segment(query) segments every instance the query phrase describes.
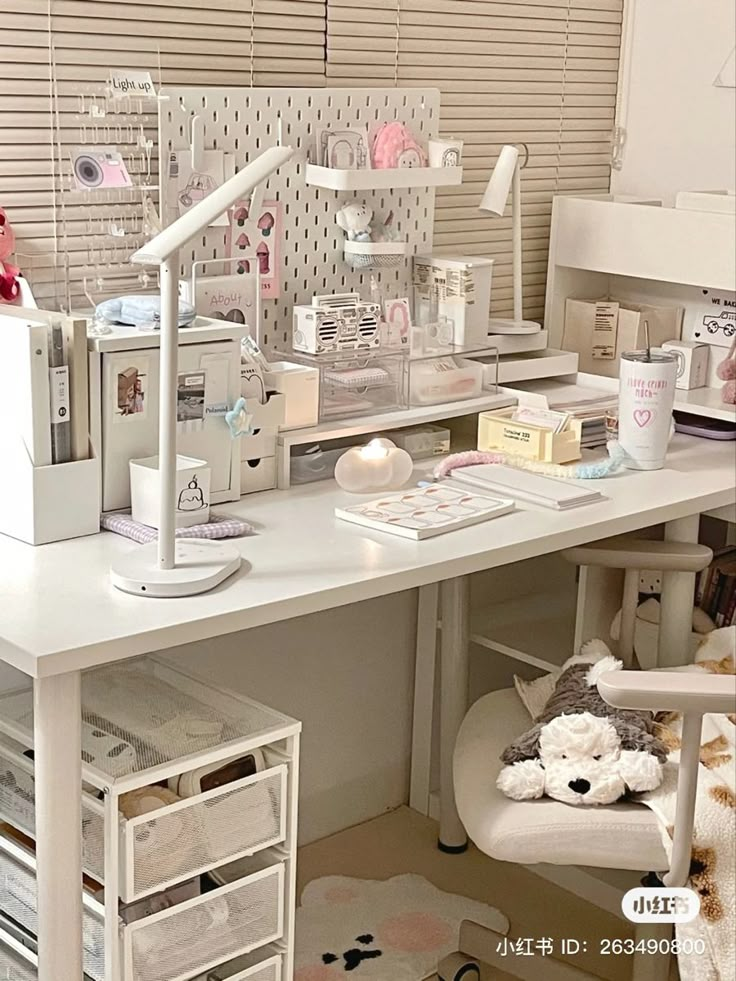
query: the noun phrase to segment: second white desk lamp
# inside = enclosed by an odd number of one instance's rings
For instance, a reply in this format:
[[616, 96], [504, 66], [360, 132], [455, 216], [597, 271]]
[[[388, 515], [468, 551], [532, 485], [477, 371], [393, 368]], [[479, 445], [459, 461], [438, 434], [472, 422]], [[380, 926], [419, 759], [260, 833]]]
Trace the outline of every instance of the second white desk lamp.
[[523, 319], [522, 304], [522, 290], [523, 286], [522, 267], [521, 198], [521, 186], [518, 146], [504, 145], [479, 206], [481, 210], [502, 218], [510, 195], [512, 211], [512, 274], [513, 296], [513, 319], [490, 319], [488, 329], [490, 333], [535, 333], [541, 329], [541, 324]]
[[112, 583], [120, 590], [145, 596], [162, 597], [188, 596], [208, 591], [239, 569], [241, 562], [239, 550], [223, 542], [201, 539], [176, 539], [176, 415], [178, 355], [178, 302], [179, 250], [209, 226], [213, 220], [245, 197], [293, 156], [292, 147], [278, 146], [269, 149], [167, 227], [130, 258], [133, 263], [158, 265], [160, 273], [160, 363], [159, 452], [160, 505], [158, 541], [137, 548], [116, 561], [111, 568]]

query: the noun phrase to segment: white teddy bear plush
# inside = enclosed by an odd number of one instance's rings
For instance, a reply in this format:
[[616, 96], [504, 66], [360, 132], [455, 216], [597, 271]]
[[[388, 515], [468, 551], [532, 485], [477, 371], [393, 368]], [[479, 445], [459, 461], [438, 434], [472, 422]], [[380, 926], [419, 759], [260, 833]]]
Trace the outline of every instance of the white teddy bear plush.
[[630, 792], [654, 790], [662, 781], [662, 766], [668, 751], [655, 735], [652, 713], [617, 709], [604, 702], [597, 690], [597, 681], [604, 672], [622, 669], [622, 665], [602, 642], [595, 642], [586, 653], [570, 658], [565, 664], [554, 691], [534, 726], [507, 748], [501, 757], [505, 765], [498, 775], [497, 786], [505, 795], [517, 800], [528, 800], [546, 796], [565, 803], [580, 805], [597, 805], [613, 803]]
[[349, 241], [370, 241], [371, 235], [371, 222], [373, 218], [373, 210], [364, 202], [353, 201], [345, 205], [337, 212], [336, 220], [340, 228], [345, 231]]

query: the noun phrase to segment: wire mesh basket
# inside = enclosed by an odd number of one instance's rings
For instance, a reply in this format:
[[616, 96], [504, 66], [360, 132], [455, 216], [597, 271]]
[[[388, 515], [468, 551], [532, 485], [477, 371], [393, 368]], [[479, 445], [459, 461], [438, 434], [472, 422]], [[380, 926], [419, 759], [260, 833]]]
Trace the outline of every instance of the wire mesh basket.
[[405, 242], [363, 242], [346, 240], [344, 244], [344, 260], [354, 269], [367, 269], [397, 267], [405, 261], [407, 246]]

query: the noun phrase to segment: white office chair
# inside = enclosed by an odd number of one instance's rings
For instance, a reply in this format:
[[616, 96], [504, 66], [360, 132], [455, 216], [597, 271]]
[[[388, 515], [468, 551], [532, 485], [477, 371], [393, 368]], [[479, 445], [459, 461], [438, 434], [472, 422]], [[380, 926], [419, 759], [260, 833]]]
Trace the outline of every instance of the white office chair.
[[[495, 786], [502, 751], [531, 725], [529, 715], [514, 689], [495, 691], [479, 699], [466, 715], [457, 740], [454, 758], [454, 785], [458, 813], [470, 839], [483, 852], [497, 860], [533, 866], [540, 863], [659, 873], [667, 886], [684, 886], [688, 879], [702, 716], [707, 713], [733, 711], [736, 683], [734, 677], [626, 670], [603, 675], [598, 686], [603, 699], [622, 708], [681, 711], [685, 713], [672, 867], [668, 864], [656, 818], [648, 806], [624, 801], [607, 807], [577, 807], [547, 799], [519, 802], [506, 798]], [[640, 569], [662, 569], [674, 595], [688, 598], [674, 612], [670, 601], [668, 615], [677, 619], [676, 630], [690, 636], [694, 574], [709, 565], [713, 553], [703, 546], [665, 542], [634, 541], [622, 537], [568, 550], [562, 554], [577, 565], [625, 570], [623, 610], [618, 654], [627, 668], [632, 665], [634, 629]], [[478, 961], [503, 970], [524, 981], [578, 981], [592, 976], [552, 958], [501, 956], [496, 949], [502, 938], [484, 927], [467, 922], [461, 928], [460, 951], [443, 960], [438, 972], [442, 981], [473, 981], [481, 976]], [[633, 979], [667, 979], [670, 958], [646, 955], [634, 959]], [[660, 630], [660, 663], [671, 664], [662, 657], [662, 644], [673, 636], [672, 623]], [[656, 932], [648, 926], [647, 937]]]

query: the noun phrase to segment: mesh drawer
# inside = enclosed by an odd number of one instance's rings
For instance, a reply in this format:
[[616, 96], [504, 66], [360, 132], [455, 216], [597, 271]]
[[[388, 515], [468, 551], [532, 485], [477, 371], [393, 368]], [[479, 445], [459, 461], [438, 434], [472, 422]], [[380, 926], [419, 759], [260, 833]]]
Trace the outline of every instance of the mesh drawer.
[[37, 973], [34, 967], [12, 951], [5, 947], [0, 940], [0, 981], [37, 981]]
[[126, 958], [130, 963], [129, 977], [134, 981], [182, 981], [241, 954], [279, 938], [283, 929], [283, 865], [275, 865], [244, 879], [130, 925], [124, 932]]
[[133, 890], [135, 898], [159, 890], [175, 882], [190, 878], [204, 870], [283, 841], [286, 829], [286, 766], [278, 766], [159, 810], [154, 817], [136, 818], [125, 824], [126, 846], [132, 850]]
[[228, 964], [215, 969], [205, 977], [197, 981], [282, 981], [282, 960], [280, 954], [265, 960], [259, 959], [258, 953], [237, 959]]
[[[32, 868], [28, 867], [5, 848], [13, 850], [11, 844], [0, 840], [0, 908], [10, 917], [31, 933], [37, 936], [37, 904], [36, 881]], [[101, 918], [97, 918], [85, 906], [83, 922], [84, 970], [94, 981], [104, 981], [104, 924]]]
[[[0, 743], [0, 817], [30, 836], [35, 838], [35, 791], [33, 762]], [[82, 796], [83, 830], [83, 865], [86, 872], [99, 881], [103, 882], [104, 858], [104, 815], [100, 806], [99, 812], [86, 794]]]

